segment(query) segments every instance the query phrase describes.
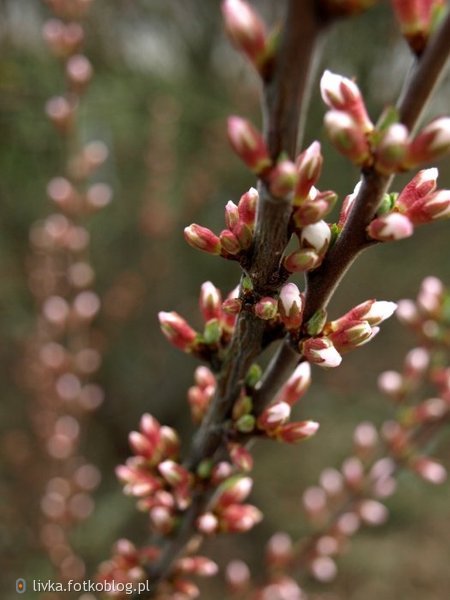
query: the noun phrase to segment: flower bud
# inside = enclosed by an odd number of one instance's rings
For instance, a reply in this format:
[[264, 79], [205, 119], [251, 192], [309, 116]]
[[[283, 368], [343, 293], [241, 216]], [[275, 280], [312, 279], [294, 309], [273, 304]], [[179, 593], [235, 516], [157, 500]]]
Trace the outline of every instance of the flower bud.
[[185, 484], [191, 480], [191, 474], [186, 469], [174, 461], [172, 460], [165, 460], [158, 465], [158, 470], [162, 476], [167, 482], [170, 486], [174, 487], [181, 484]]
[[397, 172], [401, 169], [403, 161], [408, 149], [408, 143], [409, 133], [406, 127], [399, 123], [394, 123], [386, 129], [381, 140], [378, 144], [376, 150], [375, 167], [380, 173], [389, 174]]
[[336, 111], [341, 111], [347, 114], [358, 126], [362, 133], [367, 133], [373, 130], [373, 125], [369, 117], [360, 91], [355, 82], [347, 78], [326, 70], [323, 75], [320, 82], [321, 95], [323, 100], [328, 106]]
[[289, 195], [293, 191], [297, 178], [297, 170], [295, 164], [289, 160], [280, 160], [277, 164], [271, 171], [270, 174], [269, 185], [272, 195], [279, 198], [283, 198]]
[[205, 321], [207, 322], [212, 319], [219, 319], [221, 315], [221, 310], [222, 300], [220, 291], [209, 281], [202, 284], [199, 302], [201, 312]]
[[287, 329], [296, 329], [300, 327], [302, 321], [303, 301], [302, 297], [298, 288], [294, 283], [286, 283], [281, 289], [279, 297], [279, 310], [280, 316], [284, 324]]
[[290, 418], [291, 408], [288, 403], [282, 401], [280, 402], [276, 402], [268, 406], [257, 420], [257, 425], [259, 429], [269, 432], [276, 429]]
[[264, 320], [269, 320], [273, 319], [277, 316], [278, 310], [278, 303], [276, 299], [271, 297], [264, 297], [256, 303], [254, 308], [256, 316]]
[[271, 161], [265, 141], [260, 133], [249, 121], [237, 116], [233, 116], [228, 118], [228, 136], [232, 147], [237, 154], [249, 168], [253, 172], [258, 175], [264, 174], [271, 165]]
[[380, 241], [393, 241], [403, 239], [409, 237], [413, 234], [414, 230], [413, 224], [408, 217], [397, 212], [393, 212], [377, 218], [372, 221], [367, 228], [368, 235], [373, 239]]
[[365, 134], [360, 127], [348, 113], [341, 111], [333, 110], [326, 113], [324, 120], [325, 128], [330, 139], [340, 153], [345, 156], [356, 165], [368, 165], [371, 160], [371, 153], [368, 141]]
[[190, 352], [194, 346], [197, 334], [179, 314], [175, 312], [159, 312], [158, 317], [160, 322], [161, 330], [171, 344], [185, 352]]
[[196, 523], [197, 528], [202, 534], [206, 535], [210, 535], [216, 532], [218, 528], [219, 522], [217, 517], [211, 512], [207, 513], [201, 514]]
[[360, 320], [362, 321], [350, 321], [344, 326], [335, 331], [328, 334], [328, 337], [339, 352], [347, 352], [370, 341], [378, 331], [378, 328], [372, 328], [370, 324], [366, 321]]
[[447, 3], [443, 0], [392, 0], [393, 7], [402, 32], [412, 49], [419, 54], [424, 50], [427, 41], [436, 23], [436, 18], [439, 13], [444, 11]]
[[337, 330], [348, 322], [354, 320], [362, 320], [367, 321], [369, 325], [374, 326], [379, 324], [390, 317], [395, 311], [397, 307], [397, 304], [393, 302], [383, 301], [377, 301], [372, 299], [364, 302], [358, 305], [352, 309], [342, 317], [334, 321], [330, 324], [333, 330]]
[[354, 203], [359, 193], [361, 186], [361, 180], [356, 185], [353, 192], [345, 197], [344, 202], [343, 200], [341, 211], [339, 216], [338, 225], [341, 229], [346, 222]]
[[184, 229], [184, 235], [188, 244], [195, 248], [214, 255], [219, 255], [221, 251], [221, 246], [219, 238], [209, 229], [196, 224], [192, 224]]
[[341, 356], [329, 339], [325, 337], [319, 338], [310, 338], [301, 343], [300, 348], [299, 348], [305, 359], [312, 363], [317, 364], [322, 367], [326, 367], [333, 368], [339, 366], [342, 360]]
[[256, 506], [245, 504], [233, 504], [227, 507], [220, 513], [219, 521], [221, 529], [225, 532], [245, 532], [251, 529], [262, 520], [263, 516], [260, 510], [255, 507]]
[[308, 225], [316, 223], [319, 221], [330, 212], [337, 200], [337, 194], [330, 190], [322, 192], [318, 192], [316, 188], [312, 188], [308, 197], [301, 205], [296, 208], [294, 208], [293, 219], [296, 228], [300, 229]]
[[306, 249], [302, 249], [293, 252], [283, 259], [283, 266], [291, 273], [300, 272], [305, 272], [310, 271], [318, 267], [322, 263], [322, 258], [314, 250]]
[[249, 495], [253, 485], [253, 480], [249, 477], [235, 476], [228, 479], [222, 483], [217, 492], [217, 496], [214, 503], [215, 510], [220, 511], [230, 505], [240, 503], [246, 499]]
[[422, 479], [430, 483], [437, 485], [444, 483], [447, 478], [447, 472], [444, 466], [438, 462], [428, 457], [420, 457], [413, 460], [410, 466]]
[[257, 190], [252, 187], [247, 192], [242, 195], [238, 204], [238, 212], [239, 218], [244, 224], [253, 229], [255, 223], [256, 215], [257, 208], [259, 200], [259, 195]]
[[222, 249], [229, 254], [234, 256], [238, 254], [242, 250], [240, 242], [234, 233], [227, 229], [221, 232], [219, 238]]
[[319, 256], [325, 253], [331, 240], [331, 232], [330, 228], [325, 221], [320, 221], [318, 222], [304, 227], [301, 232], [300, 241], [302, 248], [309, 248], [314, 250]]
[[263, 65], [266, 57], [267, 37], [266, 29], [264, 23], [251, 6], [242, 0], [224, 0], [222, 3], [222, 12], [225, 23], [225, 28], [231, 40], [238, 50], [245, 54], [253, 65], [259, 70]]
[[295, 186], [294, 197], [294, 205], [300, 205], [308, 196], [312, 187], [315, 185], [320, 176], [323, 162], [323, 157], [321, 153], [321, 146], [318, 141], [314, 141], [306, 150], [299, 155], [296, 161], [297, 175], [297, 182]]
[[276, 433], [277, 440], [287, 443], [297, 443], [311, 437], [317, 433], [320, 425], [314, 421], [307, 420], [307, 421], [294, 422], [283, 425], [280, 428]]
[[422, 129], [412, 141], [405, 161], [406, 165], [410, 168], [426, 162], [434, 161], [446, 154], [450, 148], [450, 117], [441, 117], [432, 121]]
[[225, 221], [227, 226], [229, 230], [233, 231], [234, 227], [236, 226], [240, 219], [238, 207], [234, 202], [230, 200], [227, 203], [225, 207]]
[[309, 363], [303, 360], [297, 367], [291, 376], [281, 389], [276, 398], [280, 402], [285, 402], [292, 406], [300, 400], [300, 399], [305, 393], [309, 387], [311, 382], [311, 368]]
[[248, 472], [252, 470], [254, 461], [250, 453], [245, 447], [238, 444], [231, 444], [227, 447], [233, 464], [236, 468], [243, 472]]

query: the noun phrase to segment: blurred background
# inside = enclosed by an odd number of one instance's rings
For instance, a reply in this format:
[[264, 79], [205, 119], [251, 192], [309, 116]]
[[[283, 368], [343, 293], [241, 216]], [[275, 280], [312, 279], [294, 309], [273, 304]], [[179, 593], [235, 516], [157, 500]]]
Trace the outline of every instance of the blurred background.
[[[127, 437], [145, 411], [180, 431], [186, 448], [194, 431], [185, 399], [196, 362], [168, 345], [160, 333], [156, 316], [158, 310], [175, 310], [200, 326], [197, 306], [200, 283], [210, 279], [227, 294], [238, 282], [238, 267], [194, 251], [183, 242], [182, 228], [193, 221], [220, 231], [223, 227], [223, 207], [229, 199], [237, 200], [255, 181], [227, 146], [225, 127], [227, 114], [239, 114], [259, 122], [258, 81], [240, 56], [229, 45], [222, 31], [219, 0], [95, 0], [85, 20], [85, 52], [94, 67], [94, 77], [79, 106], [77, 132], [82, 144], [101, 139], [110, 153], [93, 178], [112, 186], [113, 202], [85, 221], [90, 235], [90, 261], [96, 272], [94, 287], [103, 304], [94, 325], [103, 364], [91, 379], [103, 387], [105, 397], [98, 409], [82, 419], [80, 453], [101, 472], [102, 480], [82, 520], [73, 519], [69, 537], [91, 578], [99, 562], [109, 556], [111, 545], [120, 536], [142, 543], [148, 535], [146, 516], [136, 512], [133, 500], [124, 496], [113, 469], [129, 455]], [[63, 67], [42, 41], [42, 26], [52, 13], [37, 0], [0, 0], [0, 371], [2, 394], [0, 406], [0, 565], [2, 598], [13, 599], [16, 578], [56, 579], [56, 571], [42, 540], [42, 499], [48, 478], [54, 476], [54, 457], [49, 456], [36, 429], [35, 395], [28, 372], [34, 368], [29, 344], [35, 334], [39, 302], [32, 287], [35, 249], [29, 244], [32, 225], [55, 211], [45, 191], [49, 180], [65, 172], [67, 146], [44, 113], [47, 99], [64, 91]], [[393, 319], [370, 345], [347, 357], [339, 369], [324, 373], [314, 370], [314, 385], [297, 410], [300, 417], [320, 420], [320, 434], [301, 447], [284, 447], [269, 443], [257, 445], [254, 502], [265, 512], [264, 522], [248, 535], [217, 539], [211, 546], [211, 555], [223, 564], [235, 556], [260, 565], [262, 541], [279, 528], [298, 536], [307, 529], [300, 502], [302, 490], [314, 483], [323, 467], [338, 466], [351, 450], [351, 431], [359, 421], [369, 419], [379, 424], [393, 410], [375, 387], [378, 372], [399, 367], [413, 340]], [[327, 586], [311, 582], [306, 586], [327, 598], [353, 600], [445, 600], [450, 586], [448, 563], [450, 543], [449, 485], [433, 488], [406, 474], [400, 478], [399, 492], [387, 502], [392, 516], [385, 526], [360, 532], [341, 562], [338, 577]], [[396, 98], [411, 61], [407, 46], [399, 37], [387, 3], [382, 2], [363, 16], [337, 24], [327, 36], [321, 66], [358, 79], [373, 118]], [[363, 300], [374, 297], [389, 300], [415, 296], [421, 280], [430, 273], [450, 284], [450, 234], [446, 222], [418, 229], [413, 239], [372, 249], [356, 262], [329, 309], [334, 318]], [[359, 173], [326, 142], [321, 125], [324, 110], [316, 82], [304, 145], [319, 138], [326, 158], [319, 189], [335, 189], [341, 199], [353, 190]], [[450, 80], [447, 75], [428, 111], [429, 117], [449, 112]], [[255, 1], [270, 22], [278, 17], [284, 3]], [[450, 436], [441, 436], [435, 454], [449, 466]], [[450, 187], [449, 161], [440, 164], [440, 187]], [[223, 598], [220, 583], [209, 583], [204, 598]]]

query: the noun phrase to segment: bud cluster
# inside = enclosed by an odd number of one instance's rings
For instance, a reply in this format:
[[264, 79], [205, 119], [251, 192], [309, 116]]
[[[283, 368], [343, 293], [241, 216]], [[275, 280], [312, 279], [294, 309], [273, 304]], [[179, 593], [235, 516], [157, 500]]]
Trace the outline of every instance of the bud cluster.
[[362, 167], [373, 167], [382, 174], [391, 174], [410, 169], [440, 158], [450, 150], [450, 117], [440, 117], [433, 120], [424, 127], [413, 137], [403, 124], [396, 122], [398, 116], [393, 108], [385, 112], [376, 128], [370, 119], [361, 93], [355, 82], [345, 77], [326, 71], [321, 78], [321, 91], [323, 100], [330, 109], [325, 116], [325, 128], [332, 142], [340, 152], [356, 165]]
[[403, 239], [412, 235], [415, 226], [438, 220], [443, 220], [450, 217], [450, 190], [436, 190], [438, 173], [437, 167], [419, 171], [393, 201], [387, 212], [383, 212], [371, 222], [367, 229], [369, 236], [379, 241], [387, 241]]
[[240, 199], [238, 205], [229, 200], [225, 208], [225, 220], [227, 227], [217, 236], [210, 230], [194, 223], [184, 229], [185, 238], [189, 245], [210, 254], [219, 255], [232, 260], [239, 260], [243, 253], [249, 249], [252, 243], [257, 209], [259, 198], [256, 188], [250, 188]]
[[186, 353], [192, 353], [201, 358], [208, 358], [222, 346], [228, 343], [235, 326], [237, 314], [240, 310], [241, 303], [238, 297], [239, 289], [235, 288], [228, 296], [226, 300], [222, 301], [221, 291], [210, 282], [202, 283], [199, 299], [199, 309], [204, 321], [204, 328], [202, 333], [195, 331], [184, 318], [174, 311], [170, 312], [161, 311], [158, 316], [162, 332], [171, 344]]
[[379, 324], [392, 315], [396, 308], [396, 304], [392, 302], [369, 300], [354, 308], [338, 319], [320, 324], [323, 316], [319, 315], [319, 330], [316, 330], [313, 336], [300, 342], [299, 348], [306, 360], [322, 367], [337, 367], [342, 361], [341, 355], [367, 343], [379, 332]]

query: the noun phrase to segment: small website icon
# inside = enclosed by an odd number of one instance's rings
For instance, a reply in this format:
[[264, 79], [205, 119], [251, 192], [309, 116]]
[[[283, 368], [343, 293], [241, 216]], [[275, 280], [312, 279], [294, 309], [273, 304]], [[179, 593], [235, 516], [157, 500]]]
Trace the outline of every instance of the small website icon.
[[19, 594], [25, 593], [26, 589], [26, 581], [22, 578], [20, 578], [16, 580], [16, 589], [17, 593], [21, 593]]

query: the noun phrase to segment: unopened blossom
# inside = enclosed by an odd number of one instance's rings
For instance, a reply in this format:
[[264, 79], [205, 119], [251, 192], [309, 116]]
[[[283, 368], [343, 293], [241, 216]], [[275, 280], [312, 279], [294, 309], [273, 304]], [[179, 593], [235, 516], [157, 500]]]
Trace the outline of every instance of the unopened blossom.
[[228, 120], [228, 137], [231, 145], [235, 152], [243, 161], [255, 174], [260, 175], [266, 172], [271, 165], [271, 161], [266, 144], [260, 132], [247, 120], [237, 116], [231, 116]]
[[339, 366], [342, 360], [341, 356], [329, 339], [325, 337], [320, 337], [316, 338], [309, 338], [301, 343], [301, 347], [300, 350], [305, 358], [310, 362], [318, 365], [322, 367], [327, 367], [331, 368]]
[[264, 320], [268, 320], [272, 319], [276, 317], [278, 312], [278, 303], [276, 299], [271, 297], [264, 297], [255, 304], [255, 314], [260, 318]]
[[238, 444], [230, 444], [228, 448], [229, 453], [233, 464], [237, 468], [242, 472], [248, 472], [252, 470], [254, 461], [250, 453], [245, 447]]
[[276, 398], [279, 401], [285, 402], [292, 406], [303, 396], [309, 387], [311, 382], [311, 368], [309, 363], [303, 360], [297, 367], [288, 380], [281, 389]]
[[167, 483], [171, 486], [175, 486], [189, 482], [191, 478], [191, 474], [183, 467], [179, 464], [172, 460], [165, 460], [158, 465], [158, 470]]
[[397, 303], [386, 301], [378, 301], [371, 299], [359, 304], [337, 320], [330, 322], [329, 325], [332, 331], [337, 331], [348, 324], [349, 322], [362, 320], [367, 322], [370, 326], [375, 326], [392, 316], [397, 307]]
[[219, 238], [221, 247], [225, 252], [229, 254], [234, 255], [238, 254], [243, 248], [237, 236], [229, 229], [225, 229], [220, 233]]
[[357, 124], [358, 128], [363, 134], [372, 131], [373, 125], [369, 117], [360, 91], [356, 83], [350, 79], [326, 70], [322, 76], [320, 83], [320, 88], [323, 101], [332, 109], [346, 113]]
[[285, 443], [297, 443], [307, 439], [316, 434], [320, 426], [318, 422], [310, 420], [288, 423], [281, 426], [276, 432], [276, 438]]
[[304, 227], [301, 232], [300, 241], [302, 248], [312, 248], [319, 256], [325, 253], [331, 240], [331, 229], [325, 221], [320, 221], [318, 222]]
[[365, 165], [371, 163], [371, 153], [368, 141], [365, 134], [361, 128], [347, 112], [333, 110], [326, 113], [324, 120], [325, 128], [330, 139], [339, 152], [345, 156], [356, 165]]
[[398, 123], [394, 123], [387, 128], [376, 148], [376, 153], [375, 166], [378, 171], [384, 174], [390, 174], [401, 170], [404, 158], [407, 153], [409, 145], [409, 133], [407, 128], [402, 124]]
[[362, 182], [360, 180], [356, 185], [353, 192], [345, 197], [341, 209], [338, 222], [338, 227], [342, 228], [346, 222], [355, 201], [360, 191]]
[[299, 155], [296, 161], [297, 175], [297, 180], [294, 192], [294, 205], [297, 205], [307, 198], [312, 188], [320, 177], [323, 161], [323, 157], [321, 153], [321, 146], [318, 141], [314, 141], [308, 148]]
[[328, 333], [328, 337], [339, 352], [346, 352], [367, 343], [377, 334], [379, 329], [370, 325], [367, 321], [361, 320], [356, 320], [354, 321], [350, 321], [335, 331]]
[[256, 215], [257, 208], [259, 200], [259, 195], [257, 190], [253, 187], [246, 192], [242, 195], [239, 201], [238, 206], [238, 215], [239, 219], [246, 225], [253, 229], [255, 223]]
[[228, 506], [220, 513], [219, 522], [221, 530], [225, 532], [245, 532], [251, 529], [262, 520], [263, 516], [260, 510], [255, 507], [255, 506], [247, 504], [232, 504]]
[[224, 0], [222, 3], [222, 11], [225, 23], [225, 28], [231, 40], [238, 50], [244, 53], [255, 67], [258, 69], [262, 66], [266, 57], [267, 43], [267, 35], [265, 25], [259, 16], [249, 4], [242, 0]]
[[435, 460], [427, 457], [420, 457], [412, 460], [410, 466], [422, 479], [430, 483], [437, 485], [444, 483], [448, 477], [447, 471], [443, 465]]
[[186, 352], [190, 352], [194, 345], [197, 334], [179, 314], [175, 312], [159, 312], [158, 316], [162, 332], [171, 343], [176, 347]]
[[301, 272], [308, 272], [318, 267], [321, 263], [323, 259], [317, 252], [311, 249], [301, 249], [293, 252], [283, 259], [283, 265], [286, 269], [288, 271], [292, 273]]
[[253, 480], [249, 477], [236, 476], [228, 479], [223, 482], [217, 492], [214, 502], [214, 507], [216, 511], [220, 511], [230, 504], [240, 503], [247, 498], [251, 491], [253, 484]]
[[210, 535], [216, 532], [218, 528], [219, 524], [218, 517], [212, 513], [208, 512], [210, 513], [205, 513], [199, 516], [196, 523], [197, 528], [201, 533], [206, 535]]
[[405, 164], [410, 168], [425, 163], [439, 159], [449, 151], [450, 147], [450, 117], [441, 117], [432, 121], [422, 129], [419, 132], [414, 138], [409, 146], [408, 153], [405, 160]]
[[397, 212], [393, 212], [377, 218], [372, 221], [367, 228], [368, 235], [373, 239], [380, 241], [394, 241], [410, 237], [414, 231], [414, 227], [412, 222], [407, 216]]
[[402, 32], [413, 50], [418, 53], [422, 52], [431, 33], [437, 21], [437, 17], [444, 12], [446, 5], [445, 0], [392, 0], [393, 7]]
[[187, 242], [190, 245], [194, 248], [198, 249], [210, 254], [217, 255], [221, 253], [221, 248], [220, 239], [209, 229], [196, 224], [192, 224], [184, 229], [184, 235]]
[[278, 162], [270, 172], [269, 183], [270, 190], [273, 196], [281, 198], [288, 196], [293, 190], [297, 180], [297, 170], [295, 164], [291, 161], [286, 159]]
[[316, 223], [321, 220], [330, 212], [337, 200], [337, 194], [330, 190], [319, 192], [316, 188], [312, 187], [307, 198], [298, 206], [294, 207], [293, 218], [296, 229], [301, 229], [308, 225]]
[[281, 289], [279, 297], [279, 310], [280, 316], [286, 328], [293, 329], [300, 327], [302, 321], [303, 299], [297, 286], [293, 283], [286, 283]]
[[257, 424], [258, 428], [267, 431], [275, 430], [289, 419], [291, 412], [291, 408], [288, 403], [281, 401], [277, 401], [267, 407], [258, 419]]
[[234, 202], [230, 200], [225, 206], [225, 221], [227, 226], [229, 230], [233, 231], [234, 228], [238, 223], [240, 219], [240, 214], [237, 206]]
[[175, 569], [180, 572], [205, 577], [209, 577], [217, 574], [218, 570], [218, 566], [215, 562], [208, 558], [203, 556], [188, 556], [177, 560], [175, 564]]
[[435, 167], [429, 169], [421, 170], [405, 187], [399, 195], [394, 206], [411, 220], [413, 224], [420, 224], [439, 219], [448, 218], [450, 211], [450, 190], [440, 190], [436, 191], [438, 171]]
[[206, 322], [212, 319], [216, 319], [220, 318], [221, 314], [222, 297], [220, 291], [209, 281], [202, 283], [199, 301], [200, 310]]

